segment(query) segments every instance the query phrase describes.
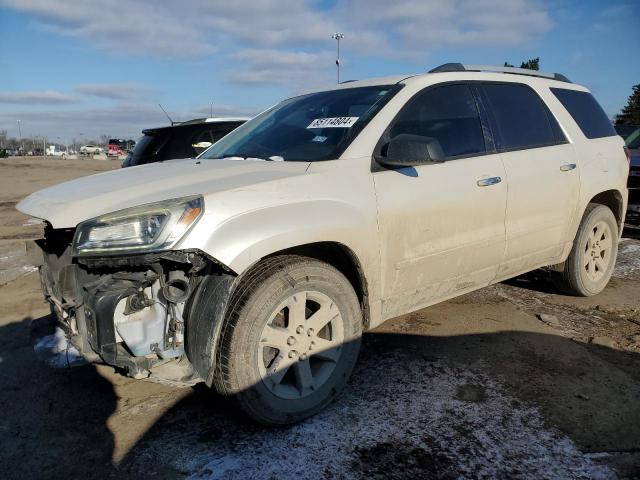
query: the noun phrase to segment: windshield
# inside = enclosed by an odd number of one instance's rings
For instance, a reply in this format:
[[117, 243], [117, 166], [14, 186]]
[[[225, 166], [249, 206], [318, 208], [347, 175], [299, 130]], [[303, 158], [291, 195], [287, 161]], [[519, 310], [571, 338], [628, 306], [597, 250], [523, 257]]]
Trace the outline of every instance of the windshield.
[[366, 124], [395, 93], [399, 86], [385, 86], [359, 87], [315, 93], [292, 98], [284, 101], [246, 123], [225, 137], [203, 153], [200, 158], [209, 159], [217, 159], [230, 157], [257, 158], [268, 160], [301, 161], [307, 162], [332, 159], [337, 159]]

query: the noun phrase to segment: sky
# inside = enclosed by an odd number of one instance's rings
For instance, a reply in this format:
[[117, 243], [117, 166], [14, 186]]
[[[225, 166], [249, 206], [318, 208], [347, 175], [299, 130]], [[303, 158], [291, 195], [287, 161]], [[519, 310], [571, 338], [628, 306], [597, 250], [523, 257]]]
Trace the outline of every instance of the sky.
[[105, 136], [137, 139], [142, 129], [169, 124], [157, 103], [161, 103], [176, 122], [209, 115], [212, 103], [214, 116], [253, 115], [289, 96], [335, 83], [336, 41], [330, 37], [335, 32], [345, 33], [341, 44], [341, 80], [423, 72], [441, 64], [451, 62], [500, 65], [507, 61], [518, 66], [522, 60], [540, 56], [541, 70], [562, 73], [575, 82], [589, 87], [611, 117], [626, 103], [632, 86], [640, 83], [640, 1], [550, 0], [229, 0], [0, 0], [0, 129], [17, 138], [19, 119], [23, 137], [44, 136], [51, 142], [81, 141]]

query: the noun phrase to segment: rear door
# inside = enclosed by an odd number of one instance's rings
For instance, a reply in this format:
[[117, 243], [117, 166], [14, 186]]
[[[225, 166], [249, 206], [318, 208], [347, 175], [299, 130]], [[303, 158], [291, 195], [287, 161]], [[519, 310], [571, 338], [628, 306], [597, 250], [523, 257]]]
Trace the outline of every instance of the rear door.
[[379, 237], [382, 263], [383, 317], [388, 318], [420, 308], [452, 296], [487, 285], [494, 279], [503, 256], [505, 245], [505, 210], [507, 194], [507, 184], [501, 159], [484, 133], [483, 121], [471, 86], [464, 84], [449, 84], [427, 88], [412, 98], [391, 123], [377, 146], [374, 157], [384, 157], [389, 140], [401, 134], [420, 135], [438, 143], [442, 162], [395, 170], [374, 167], [373, 176], [378, 206]]
[[482, 100], [489, 115], [497, 149], [502, 158], [509, 183], [506, 214], [506, 247], [505, 256], [498, 277], [507, 278], [555, 261], [560, 257], [567, 242], [573, 216], [578, 203], [580, 186], [579, 167], [572, 145], [568, 143], [557, 121], [539, 95], [529, 85], [514, 83], [492, 83], [479, 86]]

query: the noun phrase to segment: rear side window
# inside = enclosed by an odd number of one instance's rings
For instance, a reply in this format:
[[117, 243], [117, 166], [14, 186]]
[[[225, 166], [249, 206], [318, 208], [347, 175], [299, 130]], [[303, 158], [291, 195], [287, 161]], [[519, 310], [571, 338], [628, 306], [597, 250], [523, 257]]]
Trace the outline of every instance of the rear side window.
[[567, 142], [559, 126], [537, 93], [527, 86], [519, 84], [485, 84], [482, 88], [492, 114], [497, 134], [496, 144], [499, 151], [506, 151], [542, 147]]
[[386, 156], [386, 146], [391, 139], [400, 134], [409, 134], [425, 137], [437, 145], [436, 150], [441, 152], [442, 160], [454, 157], [468, 156], [486, 153], [482, 126], [478, 109], [475, 99], [467, 85], [446, 85], [424, 91], [416, 95], [401, 112], [396, 118], [390, 128], [385, 132], [384, 141], [380, 154]]
[[556, 96], [570, 114], [585, 136], [590, 139], [614, 136], [617, 134], [611, 122], [602, 108], [595, 99], [589, 92], [585, 92], [558, 88], [551, 88], [552, 93]]

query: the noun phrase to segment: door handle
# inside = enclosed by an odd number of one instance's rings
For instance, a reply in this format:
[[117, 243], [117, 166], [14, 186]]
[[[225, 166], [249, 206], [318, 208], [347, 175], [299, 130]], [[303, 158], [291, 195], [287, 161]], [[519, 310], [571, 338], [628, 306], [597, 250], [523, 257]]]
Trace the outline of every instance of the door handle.
[[565, 164], [560, 167], [560, 170], [563, 171], [570, 171], [575, 169], [576, 168], [576, 164], [572, 163], [570, 164]]
[[501, 177], [497, 176], [498, 177], [493, 177], [485, 178], [478, 180], [477, 183], [478, 186], [483, 187], [494, 185], [499, 183], [502, 181]]

